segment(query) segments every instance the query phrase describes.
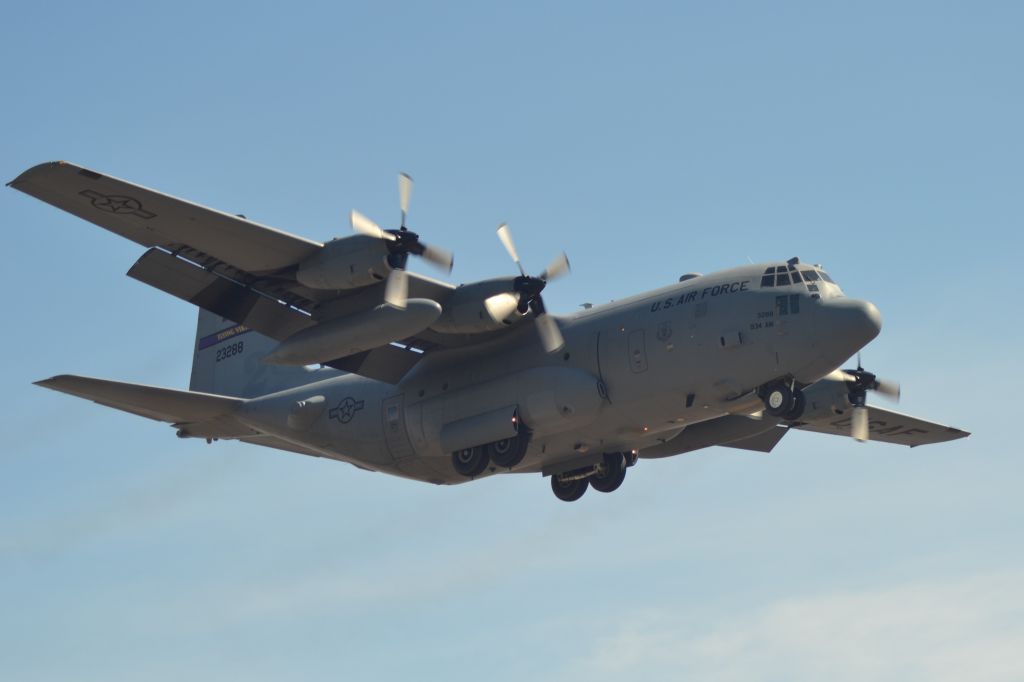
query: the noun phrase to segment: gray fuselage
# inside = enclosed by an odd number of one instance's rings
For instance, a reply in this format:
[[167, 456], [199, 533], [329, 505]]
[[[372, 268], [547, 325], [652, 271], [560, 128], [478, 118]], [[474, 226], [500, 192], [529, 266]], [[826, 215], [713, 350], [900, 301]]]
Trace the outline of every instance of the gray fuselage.
[[[556, 463], [603, 452], [638, 451], [658, 446], [664, 457], [665, 445], [690, 425], [728, 414], [753, 414], [764, 407], [755, 391], [772, 382], [785, 381], [808, 386], [832, 371], [877, 335], [881, 324], [877, 309], [870, 303], [847, 298], [819, 269], [775, 263], [739, 267], [688, 279], [664, 288], [557, 318], [567, 345], [556, 353], [544, 353], [532, 325], [521, 323], [492, 342], [430, 351], [397, 386], [349, 374], [250, 400], [239, 418], [259, 430], [318, 453], [366, 468], [435, 483], [457, 483], [469, 480], [452, 470], [451, 450], [470, 444], [457, 441], [468, 434], [506, 427], [509, 420], [531, 431], [529, 450], [514, 472], [543, 472]], [[788, 274], [797, 269], [811, 274], [795, 278]]]

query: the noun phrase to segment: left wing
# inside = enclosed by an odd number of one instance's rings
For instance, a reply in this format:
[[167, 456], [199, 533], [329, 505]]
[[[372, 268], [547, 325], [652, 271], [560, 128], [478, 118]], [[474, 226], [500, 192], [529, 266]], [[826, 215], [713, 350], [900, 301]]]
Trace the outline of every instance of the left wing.
[[[949, 441], [970, 436], [969, 432], [876, 407], [869, 406], [869, 428], [870, 440], [896, 444], [912, 447]], [[796, 422], [788, 424], [791, 428], [841, 436], [851, 436], [851, 418], [848, 410], [845, 414], [808, 422]]]

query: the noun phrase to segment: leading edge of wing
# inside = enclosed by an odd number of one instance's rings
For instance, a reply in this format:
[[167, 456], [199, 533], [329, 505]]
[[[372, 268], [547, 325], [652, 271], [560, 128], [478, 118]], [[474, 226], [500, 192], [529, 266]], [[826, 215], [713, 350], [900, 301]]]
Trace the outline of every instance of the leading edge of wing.
[[295, 265], [321, 248], [321, 243], [161, 192], [64, 161], [53, 161], [32, 166], [6, 185], [147, 247], [157, 246], [172, 249], [177, 245], [184, 245], [203, 252], [245, 271], [255, 273], [271, 271]]

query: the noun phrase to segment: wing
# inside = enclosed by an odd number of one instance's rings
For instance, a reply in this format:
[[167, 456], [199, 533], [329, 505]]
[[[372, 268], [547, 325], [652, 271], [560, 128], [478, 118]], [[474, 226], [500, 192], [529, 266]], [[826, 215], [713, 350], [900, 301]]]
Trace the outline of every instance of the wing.
[[[323, 249], [323, 244], [61, 161], [41, 164], [27, 170], [7, 185], [149, 248], [129, 271], [131, 277], [280, 341], [309, 326], [378, 306], [384, 297], [384, 282], [348, 290], [315, 290], [301, 285], [294, 279], [297, 266]], [[440, 339], [429, 337], [403, 340], [421, 352], [386, 345], [354, 356], [327, 362], [332, 366], [393, 384]], [[409, 272], [409, 297], [444, 301], [454, 286]], [[370, 239], [356, 235], [345, 239]]]
[[[969, 432], [876, 407], [869, 406], [869, 424], [870, 440], [896, 444], [912, 447], [949, 441], [970, 436]], [[851, 432], [851, 419], [849, 413], [811, 422], [798, 422], [790, 424], [791, 428], [848, 437]]]
[[16, 189], [147, 247], [158, 247], [173, 252], [185, 248], [252, 274], [274, 272], [300, 262], [317, 251], [322, 244], [264, 226], [243, 218], [205, 207], [65, 162], [60, 161], [40, 164], [26, 171], [8, 184]]

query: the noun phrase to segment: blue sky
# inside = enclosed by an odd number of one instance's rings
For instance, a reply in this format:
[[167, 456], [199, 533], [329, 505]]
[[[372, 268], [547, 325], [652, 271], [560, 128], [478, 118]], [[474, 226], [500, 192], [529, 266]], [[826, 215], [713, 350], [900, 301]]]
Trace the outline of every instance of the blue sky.
[[387, 222], [397, 215], [395, 174], [414, 175], [413, 224], [432, 241], [456, 251], [455, 282], [513, 272], [493, 229], [508, 220], [526, 265], [537, 271], [561, 248], [571, 255], [574, 273], [545, 292], [549, 309], [564, 311], [670, 283], [682, 273], [794, 256], [824, 264], [849, 293], [877, 303], [886, 327], [863, 355], [868, 368], [903, 382], [902, 410], [974, 431], [967, 441], [913, 450], [802, 433], [789, 435], [769, 457], [719, 448], [639, 465], [615, 495], [589, 495], [575, 505], [558, 504], [540, 477], [499, 477], [455, 488], [439, 488], [250, 446], [179, 441], [168, 427], [32, 387], [29, 382], [64, 371], [183, 388], [187, 383], [195, 321], [193, 308], [123, 276], [141, 248], [11, 190], [0, 192], [8, 297], [0, 389], [0, 677], [22, 680], [251, 679], [519, 679], [1012, 680], [1024, 679], [1024, 510], [1016, 396], [1021, 384], [1019, 263], [1024, 172], [1022, 5], [1010, 2], [728, 3], [303, 4], [12, 4], [0, 25], [0, 168], [8, 180], [37, 162], [62, 158], [316, 239], [346, 234], [350, 208]]

